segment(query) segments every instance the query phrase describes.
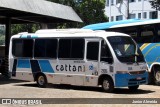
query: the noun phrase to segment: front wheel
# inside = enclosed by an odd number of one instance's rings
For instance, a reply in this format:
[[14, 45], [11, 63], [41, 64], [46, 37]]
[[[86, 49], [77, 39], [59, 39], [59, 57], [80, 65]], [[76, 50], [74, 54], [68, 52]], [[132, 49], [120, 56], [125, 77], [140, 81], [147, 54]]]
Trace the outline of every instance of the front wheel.
[[114, 84], [112, 80], [113, 79], [108, 78], [104, 78], [102, 83], [102, 87], [104, 91], [104, 92], [108, 92], [109, 93], [113, 92], [114, 88]]
[[129, 90], [132, 91], [137, 91], [139, 87], [139, 85], [135, 85], [137, 86], [128, 86]]
[[41, 74], [39, 74], [36, 79], [37, 85], [42, 88], [45, 88], [47, 85], [47, 80], [45, 75]]
[[156, 85], [160, 85], [160, 67], [156, 67], [158, 68], [155, 68], [154, 73], [154, 82]]

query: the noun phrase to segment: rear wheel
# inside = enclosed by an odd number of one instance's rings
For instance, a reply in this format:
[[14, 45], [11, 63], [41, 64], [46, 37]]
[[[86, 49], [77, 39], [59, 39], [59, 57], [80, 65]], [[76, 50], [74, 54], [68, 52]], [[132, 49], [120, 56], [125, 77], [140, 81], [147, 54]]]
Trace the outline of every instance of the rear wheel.
[[45, 88], [47, 85], [47, 80], [45, 75], [41, 74], [39, 74], [36, 79], [37, 85], [42, 88]]
[[159, 66], [155, 66], [157, 67], [154, 67], [152, 73], [153, 73], [152, 77], [153, 75], [153, 80], [154, 84], [159, 85], [160, 85], [160, 67]]
[[113, 92], [114, 88], [114, 84], [112, 80], [110, 78], [106, 77], [107, 78], [104, 78], [102, 83], [102, 87], [104, 91], [104, 92], [108, 92], [109, 93]]
[[156, 85], [160, 85], [160, 70], [156, 70], [158, 71], [155, 71], [155, 83]]
[[139, 87], [139, 85], [135, 85], [137, 86], [128, 86], [129, 90], [132, 91], [137, 91]]

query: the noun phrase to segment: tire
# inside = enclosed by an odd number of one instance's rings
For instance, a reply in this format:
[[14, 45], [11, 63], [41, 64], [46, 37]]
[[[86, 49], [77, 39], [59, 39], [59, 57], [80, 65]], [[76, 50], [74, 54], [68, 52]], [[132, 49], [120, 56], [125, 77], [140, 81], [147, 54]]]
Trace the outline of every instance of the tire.
[[42, 74], [39, 74], [36, 79], [37, 85], [41, 88], [46, 88], [48, 83], [47, 82], [46, 76]]
[[104, 78], [102, 82], [102, 87], [103, 91], [109, 93], [113, 92], [114, 88], [114, 84], [112, 80], [113, 79], [111, 79], [107, 77], [108, 78]]
[[154, 72], [149, 72], [148, 83], [148, 85], [152, 85], [155, 84], [154, 79]]
[[132, 91], [137, 91], [139, 87], [139, 85], [135, 85], [137, 86], [128, 86], [129, 90]]
[[158, 68], [154, 68], [154, 84], [156, 85], [160, 85], [160, 67], [156, 67]]

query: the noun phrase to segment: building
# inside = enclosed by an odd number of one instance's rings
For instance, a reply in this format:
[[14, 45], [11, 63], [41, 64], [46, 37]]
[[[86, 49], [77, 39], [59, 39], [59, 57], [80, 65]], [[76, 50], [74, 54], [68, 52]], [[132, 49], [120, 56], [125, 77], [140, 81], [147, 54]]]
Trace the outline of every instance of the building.
[[132, 19], [136, 18], [143, 19], [151, 19], [160, 18], [160, 13], [155, 9], [151, 8], [150, 2], [149, 1], [151, 0], [106, 0], [105, 14], [109, 17], [109, 21], [115, 21], [127, 19], [127, 18]]

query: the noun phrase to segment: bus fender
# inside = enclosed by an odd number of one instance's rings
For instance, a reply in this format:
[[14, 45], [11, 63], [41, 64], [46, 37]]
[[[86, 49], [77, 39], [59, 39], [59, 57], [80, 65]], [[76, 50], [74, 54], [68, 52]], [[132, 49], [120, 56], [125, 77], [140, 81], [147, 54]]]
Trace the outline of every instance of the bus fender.
[[103, 74], [99, 76], [98, 81], [98, 85], [102, 85], [103, 79], [106, 78], [110, 78], [114, 84], [113, 78], [109, 75], [107, 74]]
[[34, 77], [34, 81], [36, 81], [38, 76], [41, 75], [43, 75], [46, 79], [47, 81], [46, 75], [44, 73], [40, 72], [39, 72], [37, 73], [36, 73]]
[[156, 62], [154, 62], [150, 67], [149, 69], [148, 67], [149, 71], [149, 84], [154, 84], [155, 72], [155, 68], [160, 67], [160, 63]]

